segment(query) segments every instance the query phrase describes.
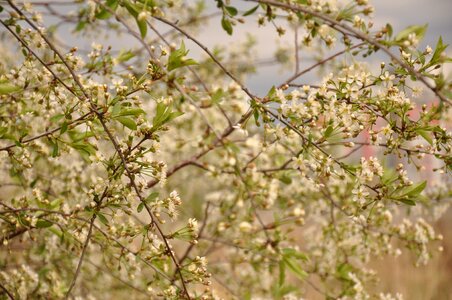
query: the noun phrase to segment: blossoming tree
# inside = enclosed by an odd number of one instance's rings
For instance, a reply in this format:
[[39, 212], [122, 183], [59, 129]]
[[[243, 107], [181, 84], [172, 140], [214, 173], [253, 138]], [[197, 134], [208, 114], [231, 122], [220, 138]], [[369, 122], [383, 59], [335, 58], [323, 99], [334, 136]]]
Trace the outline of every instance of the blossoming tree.
[[[0, 296], [7, 299], [299, 299], [310, 292], [324, 299], [400, 299], [377, 287], [378, 276], [370, 265], [382, 257], [413, 254], [413, 264], [424, 265], [441, 243], [431, 224], [444, 212], [452, 193], [450, 181], [452, 168], [450, 123], [451, 83], [442, 73], [443, 65], [449, 61], [441, 37], [434, 47], [416, 48], [427, 28], [415, 25], [395, 34], [390, 24], [375, 29], [370, 18], [374, 8], [365, 1], [303, 0], [212, 1], [207, 7], [203, 1], [119, 0], [20, 1], [4, 0], [0, 2], [1, 43], [0, 48], [0, 248]], [[296, 40], [291, 50], [280, 49], [276, 62], [293, 72], [289, 78], [277, 78], [263, 96], [247, 87], [246, 78], [256, 70], [253, 43], [220, 49], [205, 46], [201, 32], [207, 23], [230, 35], [250, 23]], [[315, 71], [311, 84], [296, 83]], [[94, 39], [96, 43], [89, 49], [78, 47]], [[188, 48], [201, 53], [198, 60], [191, 57]], [[365, 147], [372, 148], [372, 156], [359, 152]], [[115, 36], [116, 49], [109, 46], [110, 36]], [[314, 60], [304, 69], [302, 62]], [[74, 37], [67, 37], [69, 27]]]

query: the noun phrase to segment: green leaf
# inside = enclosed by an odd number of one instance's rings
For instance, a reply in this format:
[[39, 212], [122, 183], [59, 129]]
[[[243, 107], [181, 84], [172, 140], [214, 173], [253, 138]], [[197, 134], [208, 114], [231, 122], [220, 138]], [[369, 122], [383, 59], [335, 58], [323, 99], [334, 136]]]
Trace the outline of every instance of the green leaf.
[[259, 5], [256, 5], [256, 6], [247, 11], [242, 15], [244, 16], [248, 16], [253, 14], [259, 7]]
[[93, 155], [96, 153], [96, 149], [94, 146], [87, 142], [77, 142], [75, 143], [71, 143], [70, 146], [80, 152], [81, 154], [86, 155]]
[[184, 42], [182, 40], [180, 48], [175, 50], [171, 52], [169, 57], [168, 59], [167, 68], [169, 72], [175, 69], [186, 66], [190, 65], [194, 65], [199, 64], [194, 60], [185, 58], [189, 51], [187, 50], [186, 50]]
[[259, 116], [259, 110], [256, 108], [254, 108], [253, 111], [253, 115], [255, 122], [256, 126], [260, 127]]
[[292, 180], [289, 174], [285, 173], [280, 177], [279, 176], [279, 180], [285, 184], [288, 185], [292, 183]]
[[[95, 17], [98, 19], [103, 19], [101, 20], [107, 19], [111, 17], [111, 14], [107, 8], [102, 8], [99, 12], [95, 14]], [[105, 6], [109, 7], [112, 11], [115, 11], [118, 6], [119, 2], [119, 0], [107, 0]]]
[[401, 198], [396, 200], [399, 201], [403, 203], [411, 206], [415, 206], [416, 204], [416, 203], [413, 199]]
[[431, 145], [433, 145], [433, 141], [429, 133], [430, 132], [422, 129], [418, 129], [414, 131], [416, 131], [416, 133], [417, 133], [421, 136]]
[[231, 22], [225, 17], [223, 17], [221, 21], [222, 28], [230, 35], [232, 35], [233, 31], [233, 28]]
[[386, 27], [388, 36], [391, 37], [393, 34], [393, 30], [392, 26], [388, 23], [387, 22]]
[[442, 37], [440, 36], [436, 45], [435, 50], [429, 62], [425, 67], [427, 67], [427, 68], [436, 64], [440, 62], [441, 55], [448, 46], [446, 43], [446, 45], [444, 44], [443, 43]]
[[299, 279], [304, 280], [308, 275], [305, 271], [304, 272], [298, 264], [297, 261], [292, 258], [286, 257], [284, 257], [283, 260], [286, 265]]
[[109, 223], [107, 219], [104, 215], [99, 212], [97, 212], [96, 215], [98, 217], [99, 221], [101, 221], [104, 225], [108, 225], [108, 223]]
[[127, 51], [121, 50], [118, 56], [116, 57], [116, 61], [121, 62], [125, 62], [129, 60], [134, 57], [136, 55], [129, 50]]
[[406, 39], [409, 35], [413, 33], [416, 34], [416, 35], [419, 40], [422, 39], [427, 29], [428, 25], [429, 24], [427, 24], [422, 26], [418, 25], [415, 25], [409, 26], [400, 32], [399, 32], [395, 38], [396, 43], [397, 42], [400, 42]]
[[36, 222], [36, 228], [47, 228], [52, 226], [54, 224], [51, 222], [46, 220], [40, 219]]
[[153, 120], [153, 127], [157, 128], [183, 114], [182, 112], [172, 112], [171, 107], [166, 105], [162, 102], [157, 104], [156, 114]]
[[68, 123], [65, 121], [64, 121], [61, 126], [60, 130], [60, 134], [64, 134], [68, 129]]
[[74, 32], [77, 32], [83, 30], [87, 23], [86, 21], [81, 21], [77, 23], [77, 25], [74, 30], [76, 31]]
[[402, 203], [413, 206], [416, 205], [416, 199], [419, 199], [422, 192], [425, 189], [427, 182], [425, 181], [418, 183], [408, 187], [406, 187], [398, 191], [397, 191], [396, 195], [392, 196], [393, 199]]
[[137, 125], [135, 121], [132, 119], [128, 117], [121, 116], [117, 116], [119, 117], [114, 118], [126, 127], [132, 130], [136, 130], [137, 129]]
[[333, 134], [334, 129], [332, 125], [329, 125], [326, 129], [324, 133], [324, 138], [326, 139], [331, 136], [332, 132]]
[[285, 277], [286, 279], [285, 272], [285, 265], [284, 261], [280, 261], [279, 264], [279, 277], [278, 284], [281, 288], [285, 282]]
[[294, 249], [290, 248], [286, 248], [282, 249], [283, 258], [282, 260], [285, 264], [299, 279], [303, 280], [309, 275], [304, 271], [302, 270], [296, 259], [299, 259], [304, 261], [308, 260], [307, 256], [304, 254]]
[[121, 116], [138, 116], [142, 114], [146, 114], [144, 110], [139, 108], [133, 108], [129, 109], [125, 109], [120, 111], [118, 115]]
[[17, 91], [21, 90], [21, 87], [19, 87], [7, 82], [4, 82], [0, 83], [0, 95], [5, 95], [13, 93]]
[[284, 248], [283, 250], [282, 248], [283, 256], [288, 257], [293, 257], [304, 261], [308, 261], [309, 260], [307, 256], [303, 253], [296, 250], [292, 248]]
[[224, 94], [224, 92], [221, 88], [217, 90], [216, 91], [211, 97], [212, 103], [216, 104], [220, 103], [222, 98], [223, 98]]
[[344, 263], [337, 267], [336, 273], [336, 277], [340, 279], [346, 280], [350, 280], [349, 273], [353, 271], [353, 270], [352, 266], [346, 263]]
[[276, 88], [277, 87], [273, 86], [272, 87], [269, 91], [266, 96], [269, 100], [273, 100], [271, 99], [276, 96]]
[[394, 170], [389, 168], [385, 168], [384, 171], [383, 175], [381, 179], [382, 183], [386, 185], [390, 184], [396, 180], [398, 179], [398, 173]]
[[141, 20], [137, 18], [136, 17], [136, 22], [138, 26], [140, 33], [141, 37], [144, 38], [146, 37], [147, 31], [147, 25], [146, 20]]
[[147, 204], [148, 203], [151, 202], [158, 198], [159, 197], [159, 193], [157, 192], [153, 192], [147, 196], [145, 200]]
[[123, 3], [125, 7], [128, 11], [135, 19], [140, 32], [141, 37], [143, 38], [146, 36], [147, 32], [147, 25], [146, 20], [141, 20], [137, 17], [139, 17], [140, 10], [135, 4], [130, 1], [126, 0], [127, 1], [123, 1]]
[[139, 204], [137, 208], [137, 212], [141, 212], [145, 206], [145, 203], [149, 203], [153, 201], [159, 197], [159, 193], [157, 192], [152, 192], [152, 193], [148, 195], [144, 201]]
[[143, 202], [139, 203], [139, 204], [137, 208], [137, 212], [139, 213], [143, 210], [144, 206], [144, 203]]
[[49, 119], [49, 120], [54, 123], [55, 122], [56, 122], [65, 117], [65, 115], [63, 114], [58, 114], [53, 116]]
[[427, 182], [426, 181], [422, 181], [422, 182], [415, 184], [405, 189], [403, 195], [406, 196], [415, 197], [420, 195], [425, 188], [427, 184]]
[[58, 141], [57, 140], [54, 144], [53, 142], [52, 152], [51, 156], [53, 157], [57, 157], [59, 153]]
[[234, 15], [235, 17], [238, 13], [238, 10], [234, 7], [230, 6], [226, 6], [224, 7], [228, 14], [233, 17]]
[[73, 142], [76, 142], [81, 141], [94, 136], [95, 135], [92, 131], [88, 131], [80, 132], [76, 130], [71, 130], [67, 132]]

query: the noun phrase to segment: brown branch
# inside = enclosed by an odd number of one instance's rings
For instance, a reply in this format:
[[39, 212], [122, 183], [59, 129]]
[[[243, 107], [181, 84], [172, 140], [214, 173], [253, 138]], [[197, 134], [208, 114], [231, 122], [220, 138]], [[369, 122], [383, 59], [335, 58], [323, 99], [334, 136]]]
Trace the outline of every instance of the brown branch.
[[4, 291], [11, 300], [14, 300], [15, 299], [11, 292], [9, 291], [8, 290], [1, 282], [0, 284], [0, 289]]
[[92, 218], [91, 219], [87, 236], [85, 241], [83, 245], [82, 252], [78, 262], [76, 270], [72, 281], [66, 294], [65, 299], [68, 299], [70, 295], [72, 290], [74, 287], [76, 283], [76, 281], [80, 273], [84, 257], [86, 253], [87, 248], [91, 238], [94, 222], [96, 218], [96, 214], [93, 214]]

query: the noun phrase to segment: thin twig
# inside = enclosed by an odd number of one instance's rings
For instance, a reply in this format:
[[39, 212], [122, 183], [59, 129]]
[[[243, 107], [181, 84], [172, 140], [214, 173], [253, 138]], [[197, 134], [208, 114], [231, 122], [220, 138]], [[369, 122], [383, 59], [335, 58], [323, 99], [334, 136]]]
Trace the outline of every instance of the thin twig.
[[76, 283], [76, 281], [80, 273], [82, 264], [86, 253], [87, 248], [91, 238], [94, 222], [96, 218], [96, 214], [93, 214], [93, 215], [90, 222], [88, 233], [84, 242], [81, 255], [79, 259], [75, 273], [72, 281], [66, 294], [65, 299], [68, 299], [70, 295], [72, 290], [74, 287]]
[[323, 65], [327, 62], [349, 51], [362, 46], [366, 43], [360, 43], [348, 48], [347, 48], [332, 55], [321, 60], [307, 68], [295, 74], [287, 79], [284, 83], [280, 84], [278, 88], [280, 88], [291, 83], [296, 79], [305, 74], [318, 67], [319, 66]]
[[12, 300], [16, 299], [14, 297], [2, 283], [0, 283], [0, 289], [2, 289], [8, 296], [11, 300]]

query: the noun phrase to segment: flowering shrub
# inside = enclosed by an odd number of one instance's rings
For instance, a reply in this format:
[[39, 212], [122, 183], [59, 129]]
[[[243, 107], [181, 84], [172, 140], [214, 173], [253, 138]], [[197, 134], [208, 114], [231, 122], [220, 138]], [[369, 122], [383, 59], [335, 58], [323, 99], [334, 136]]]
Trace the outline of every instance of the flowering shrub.
[[[374, 29], [371, 18], [374, 9], [364, 0], [347, 1], [321, 0], [276, 1], [272, 0], [231, 1], [215, 0], [215, 7], [206, 8], [203, 2], [146, 0], [39, 1], [33, 4], [7, 0], [0, 2], [1, 43], [0, 78], [0, 204], [1, 254], [0, 290], [3, 298], [27, 299], [299, 299], [311, 289], [324, 299], [402, 299], [377, 288], [378, 275], [370, 265], [381, 257], [412, 254], [414, 264], [424, 266], [440, 244], [441, 237], [430, 224], [444, 213], [451, 198], [452, 136], [450, 130], [451, 82], [440, 71], [449, 60], [441, 37], [435, 47], [417, 48], [427, 28], [413, 25], [396, 34], [390, 25]], [[279, 48], [276, 54], [276, 64], [295, 71], [293, 76], [266, 88], [266, 96], [259, 96], [245, 85], [246, 76], [255, 72], [254, 41], [224, 49], [209, 49], [195, 36], [211, 17], [210, 24], [231, 35], [245, 23], [256, 23], [281, 35], [295, 35], [295, 48]], [[308, 73], [321, 69], [321, 76], [311, 84], [295, 83]], [[122, 45], [119, 52], [107, 44], [109, 36]], [[96, 39], [89, 51], [74, 46]], [[199, 60], [192, 57], [187, 45], [202, 52]], [[310, 57], [317, 61], [303, 70], [301, 62]], [[69, 28], [74, 32], [72, 39], [62, 39]], [[385, 61], [374, 68], [375, 56]], [[438, 99], [432, 104], [425, 99]]]

